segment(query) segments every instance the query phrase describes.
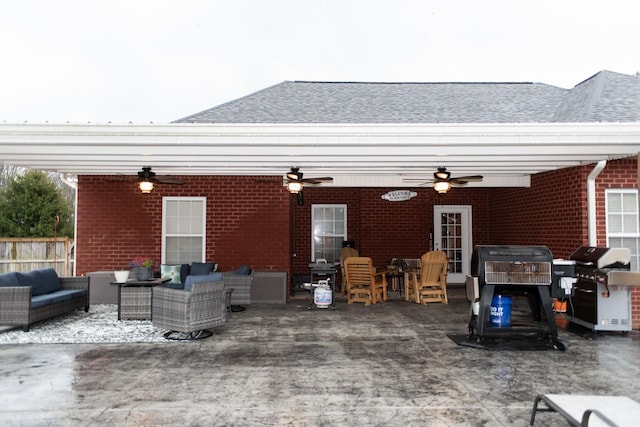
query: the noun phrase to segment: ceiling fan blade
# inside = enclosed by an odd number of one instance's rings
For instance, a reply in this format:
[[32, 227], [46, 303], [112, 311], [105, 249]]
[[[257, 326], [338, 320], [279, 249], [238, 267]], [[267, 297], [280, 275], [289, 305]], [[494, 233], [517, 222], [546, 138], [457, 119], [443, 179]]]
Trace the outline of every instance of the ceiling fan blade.
[[123, 175], [118, 174], [120, 175], [111, 176], [107, 176], [106, 175], [105, 180], [109, 181], [122, 182], [132, 182], [137, 180], [137, 178], [133, 176]]
[[156, 176], [150, 179], [150, 180], [158, 183], [167, 184], [181, 185], [185, 182], [175, 177], [168, 175], [156, 175]]
[[472, 176], [468, 176], [456, 177], [452, 178], [448, 181], [453, 182], [460, 184], [465, 184], [468, 182], [477, 182], [482, 181], [483, 177], [483, 176], [479, 175], [476, 175]]
[[323, 178], [313, 178], [303, 179], [299, 181], [301, 182], [314, 185], [319, 184], [320, 184], [324, 182], [329, 182], [333, 181], [333, 178], [325, 177], [321, 177]]
[[403, 178], [402, 181], [408, 183], [426, 183], [433, 182], [436, 180], [429, 178]]

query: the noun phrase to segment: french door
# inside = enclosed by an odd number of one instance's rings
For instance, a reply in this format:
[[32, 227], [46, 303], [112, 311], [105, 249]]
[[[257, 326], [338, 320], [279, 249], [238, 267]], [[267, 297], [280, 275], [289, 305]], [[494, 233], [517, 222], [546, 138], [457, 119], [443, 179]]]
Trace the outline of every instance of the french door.
[[471, 206], [465, 205], [436, 205], [434, 208], [434, 249], [445, 251], [449, 259], [449, 272], [447, 278], [447, 283], [464, 283], [469, 272], [470, 268], [470, 258], [472, 250], [472, 235], [471, 231], [472, 221], [472, 211]]

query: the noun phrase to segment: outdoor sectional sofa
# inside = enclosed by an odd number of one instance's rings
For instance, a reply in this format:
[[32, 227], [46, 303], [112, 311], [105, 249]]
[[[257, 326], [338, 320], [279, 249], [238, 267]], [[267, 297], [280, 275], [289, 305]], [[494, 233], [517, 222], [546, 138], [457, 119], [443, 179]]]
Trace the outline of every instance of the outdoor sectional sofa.
[[86, 313], [89, 309], [89, 277], [59, 277], [53, 268], [45, 268], [24, 273], [20, 272], [13, 272], [0, 274], [0, 325], [7, 326], [21, 326], [26, 333], [31, 324], [84, 307]]

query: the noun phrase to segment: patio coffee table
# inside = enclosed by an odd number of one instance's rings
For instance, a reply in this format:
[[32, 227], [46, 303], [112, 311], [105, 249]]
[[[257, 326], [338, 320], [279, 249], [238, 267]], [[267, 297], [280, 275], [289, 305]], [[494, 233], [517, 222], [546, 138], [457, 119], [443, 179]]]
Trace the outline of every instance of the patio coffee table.
[[139, 281], [134, 279], [123, 283], [115, 282], [111, 282], [111, 285], [118, 285], [118, 320], [122, 320], [126, 319], [133, 320], [151, 320], [152, 316], [152, 301], [153, 287], [158, 286], [171, 280], [163, 277], [155, 279]]

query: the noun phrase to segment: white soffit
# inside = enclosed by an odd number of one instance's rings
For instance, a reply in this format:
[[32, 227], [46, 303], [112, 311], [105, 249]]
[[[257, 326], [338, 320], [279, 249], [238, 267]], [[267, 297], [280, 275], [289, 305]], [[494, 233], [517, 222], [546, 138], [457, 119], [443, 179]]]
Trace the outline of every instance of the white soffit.
[[418, 186], [415, 182], [408, 184], [403, 179], [430, 179], [437, 166], [446, 166], [453, 176], [482, 175], [486, 178], [480, 183], [470, 183], [466, 186], [528, 186], [530, 174], [637, 155], [640, 150], [640, 123], [590, 123], [528, 124], [357, 124], [335, 125], [291, 124], [0, 124], [0, 159], [9, 164], [73, 174], [97, 175], [114, 174], [134, 174], [143, 166], [151, 166], [156, 173], [178, 175], [237, 175], [282, 176], [291, 166], [299, 166], [306, 177], [334, 176], [334, 183], [325, 186], [348, 186], [371, 187]]

